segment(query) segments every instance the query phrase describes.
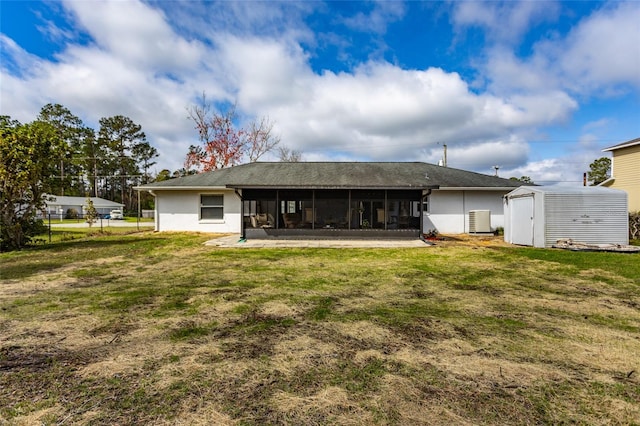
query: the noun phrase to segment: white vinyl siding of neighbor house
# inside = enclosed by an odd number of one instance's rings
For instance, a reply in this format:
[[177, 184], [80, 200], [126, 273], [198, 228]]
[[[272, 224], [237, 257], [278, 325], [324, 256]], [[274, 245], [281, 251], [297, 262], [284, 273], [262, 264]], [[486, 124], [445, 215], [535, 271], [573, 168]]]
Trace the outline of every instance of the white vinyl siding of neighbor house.
[[241, 229], [241, 199], [232, 191], [184, 191], [159, 190], [155, 192], [156, 210], [157, 214], [155, 227], [157, 231], [188, 231], [218, 233], [239, 233]]
[[508, 191], [501, 190], [495, 191], [484, 189], [482, 190], [433, 190], [428, 200], [428, 210], [424, 216], [424, 232], [434, 229], [440, 233], [449, 234], [459, 234], [469, 232], [469, 210], [491, 210], [491, 229], [494, 230], [499, 227], [504, 227], [504, 211], [502, 198]]

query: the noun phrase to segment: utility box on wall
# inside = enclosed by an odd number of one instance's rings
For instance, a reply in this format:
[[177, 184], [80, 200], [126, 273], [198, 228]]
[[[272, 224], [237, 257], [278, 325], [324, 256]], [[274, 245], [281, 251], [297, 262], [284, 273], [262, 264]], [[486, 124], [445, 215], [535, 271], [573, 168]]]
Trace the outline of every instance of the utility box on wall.
[[491, 214], [490, 210], [470, 210], [469, 213], [469, 233], [491, 233]]
[[514, 244], [538, 247], [550, 247], [562, 238], [590, 244], [629, 244], [628, 225], [627, 192], [601, 187], [531, 186], [522, 186], [504, 196], [504, 215], [505, 219], [504, 236], [505, 241]]

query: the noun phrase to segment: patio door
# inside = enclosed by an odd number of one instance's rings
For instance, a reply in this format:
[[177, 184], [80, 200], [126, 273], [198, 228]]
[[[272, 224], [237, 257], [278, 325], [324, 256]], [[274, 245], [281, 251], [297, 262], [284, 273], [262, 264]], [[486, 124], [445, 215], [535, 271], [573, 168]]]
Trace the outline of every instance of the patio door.
[[351, 196], [351, 217], [350, 219], [351, 229], [385, 229], [386, 225], [387, 215], [385, 208], [385, 191], [377, 190], [353, 190]]
[[313, 190], [278, 190], [279, 204], [279, 228], [313, 228], [315, 225], [315, 215], [313, 204]]

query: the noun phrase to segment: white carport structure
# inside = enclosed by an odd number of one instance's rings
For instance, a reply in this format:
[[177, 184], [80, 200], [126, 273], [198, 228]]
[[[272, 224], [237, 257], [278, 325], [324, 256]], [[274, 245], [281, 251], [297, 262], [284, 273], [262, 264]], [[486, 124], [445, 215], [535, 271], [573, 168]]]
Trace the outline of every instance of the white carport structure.
[[45, 195], [45, 212], [53, 217], [59, 218], [63, 218], [69, 209], [75, 209], [77, 213], [83, 216], [86, 212], [88, 207], [88, 198], [92, 201], [97, 213], [102, 215], [107, 214], [114, 209], [124, 209], [124, 204], [97, 197], [64, 196], [50, 195]]

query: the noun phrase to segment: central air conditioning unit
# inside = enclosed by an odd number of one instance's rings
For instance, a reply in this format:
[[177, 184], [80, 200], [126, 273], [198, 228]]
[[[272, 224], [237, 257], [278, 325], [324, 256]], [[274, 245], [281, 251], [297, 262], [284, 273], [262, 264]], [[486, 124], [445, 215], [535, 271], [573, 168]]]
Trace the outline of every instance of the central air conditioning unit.
[[491, 233], [491, 214], [490, 210], [470, 210], [469, 213], [469, 233]]

